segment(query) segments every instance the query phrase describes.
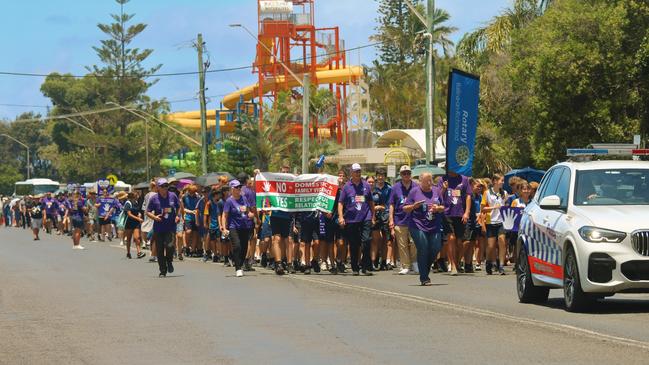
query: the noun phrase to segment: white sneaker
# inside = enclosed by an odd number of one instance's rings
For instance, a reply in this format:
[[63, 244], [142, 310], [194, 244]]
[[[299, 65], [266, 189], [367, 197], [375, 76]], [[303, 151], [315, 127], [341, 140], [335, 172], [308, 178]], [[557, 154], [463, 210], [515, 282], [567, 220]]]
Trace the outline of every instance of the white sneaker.
[[244, 271], [240, 269], [236, 271], [236, 277], [242, 277], [244, 276], [243, 272]]
[[125, 244], [123, 240], [120, 241], [120, 246], [124, 246]]
[[450, 271], [450, 275], [452, 276], [456, 276], [458, 275], [458, 271], [457, 268], [453, 267]]
[[409, 273], [409, 269], [407, 268], [402, 269], [401, 272], [400, 270], [398, 274], [401, 275], [407, 275]]
[[412, 270], [415, 274], [419, 274], [419, 270], [418, 265], [417, 263], [413, 263], [412, 266]]
[[327, 271], [329, 269], [328, 266], [327, 262], [325, 261], [324, 261], [320, 263], [320, 267], [321, 271]]
[[82, 250], [83, 250], [86, 248], [80, 245], [75, 245], [77, 246], [73, 246], [73, 249]]

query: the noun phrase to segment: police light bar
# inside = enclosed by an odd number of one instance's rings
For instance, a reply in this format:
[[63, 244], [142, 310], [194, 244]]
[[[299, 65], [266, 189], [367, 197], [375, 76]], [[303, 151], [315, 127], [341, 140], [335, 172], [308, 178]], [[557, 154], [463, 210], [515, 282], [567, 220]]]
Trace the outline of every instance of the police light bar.
[[610, 150], [606, 149], [589, 149], [569, 148], [571, 149], [567, 149], [567, 156], [583, 156], [604, 155], [608, 155]]
[[649, 156], [649, 149], [635, 149], [631, 151], [634, 156]]

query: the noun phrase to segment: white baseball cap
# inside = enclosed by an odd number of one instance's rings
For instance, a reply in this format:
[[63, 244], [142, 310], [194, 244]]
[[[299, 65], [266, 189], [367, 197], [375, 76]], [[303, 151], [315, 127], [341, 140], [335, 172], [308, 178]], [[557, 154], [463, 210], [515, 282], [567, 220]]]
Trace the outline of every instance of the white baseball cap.
[[353, 165], [352, 163], [351, 170], [354, 171], [361, 171], [361, 167], [360, 164], [356, 163], [354, 163]]
[[410, 166], [406, 165], [402, 165], [404, 166], [401, 166], [399, 172], [411, 171], [411, 170]]

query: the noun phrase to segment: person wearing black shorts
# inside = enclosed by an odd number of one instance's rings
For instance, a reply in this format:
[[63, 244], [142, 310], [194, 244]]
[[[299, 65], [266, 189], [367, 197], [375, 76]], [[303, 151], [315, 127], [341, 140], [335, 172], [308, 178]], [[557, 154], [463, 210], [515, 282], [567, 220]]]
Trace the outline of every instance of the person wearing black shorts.
[[[304, 257], [305, 267], [304, 274], [306, 275], [310, 274], [312, 268], [316, 273], [320, 273], [319, 256], [319, 238], [320, 224], [319, 211], [315, 211], [313, 212], [307, 212], [299, 213], [298, 217], [300, 224], [300, 241], [304, 248]], [[311, 250], [313, 247], [313, 260]]]
[[85, 248], [80, 245], [81, 233], [84, 227], [84, 216], [86, 212], [86, 205], [84, 201], [79, 192], [80, 191], [75, 191], [69, 203], [69, 207], [68, 214], [70, 218], [73, 232], [72, 231], [73, 249], [83, 250]]
[[445, 207], [444, 232], [448, 235], [448, 239], [446, 247], [447, 253], [451, 268], [451, 275], [457, 275], [459, 261], [463, 254], [463, 239], [465, 235], [465, 229], [470, 215], [472, 188], [468, 177], [456, 173], [451, 170], [439, 180], [438, 186], [442, 191], [445, 196], [444, 203]]
[[372, 189], [372, 196], [375, 208], [375, 223], [372, 228], [372, 247], [371, 251], [373, 270], [388, 270], [393, 268], [393, 258], [394, 252], [393, 250], [389, 224], [389, 198], [391, 194], [392, 188], [385, 180], [386, 176], [386, 171], [379, 168], [376, 172], [376, 177], [371, 177], [367, 179]]
[[125, 213], [127, 216], [125, 223], [124, 230], [127, 252], [126, 258], [131, 259], [131, 255], [130, 251], [131, 245], [131, 241], [135, 242], [137, 253], [137, 258], [140, 259], [146, 255], [141, 250], [141, 225], [143, 221], [141, 208], [138, 199], [138, 194], [135, 192], [129, 192], [123, 208]]

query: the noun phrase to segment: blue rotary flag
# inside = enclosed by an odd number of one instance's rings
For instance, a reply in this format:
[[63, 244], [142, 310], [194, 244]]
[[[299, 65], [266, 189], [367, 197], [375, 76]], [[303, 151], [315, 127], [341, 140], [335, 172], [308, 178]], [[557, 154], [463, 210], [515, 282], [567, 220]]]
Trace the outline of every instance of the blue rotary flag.
[[449, 77], [448, 107], [447, 114], [448, 118], [446, 155], [447, 159], [446, 163], [447, 171], [452, 171], [461, 175], [472, 176], [472, 168], [474, 157], [476, 135], [478, 119], [478, 108], [480, 81], [478, 77], [453, 68]]

